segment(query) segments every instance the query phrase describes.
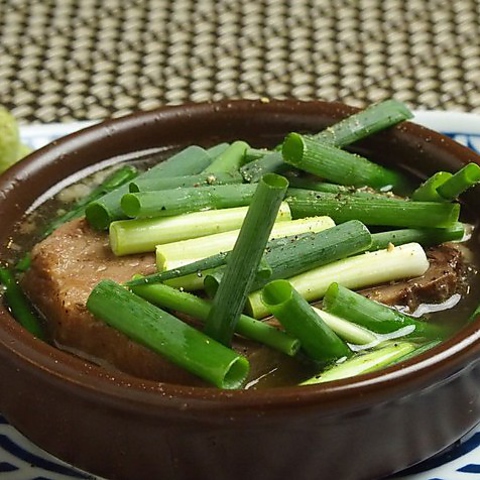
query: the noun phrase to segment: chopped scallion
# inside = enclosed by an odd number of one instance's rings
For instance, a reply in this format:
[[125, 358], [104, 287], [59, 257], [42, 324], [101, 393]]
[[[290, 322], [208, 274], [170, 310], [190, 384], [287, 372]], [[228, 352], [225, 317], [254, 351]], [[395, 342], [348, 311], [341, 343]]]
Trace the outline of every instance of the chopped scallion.
[[87, 300], [87, 308], [94, 315], [112, 327], [120, 331], [133, 340], [162, 355], [174, 363], [220, 388], [235, 389], [240, 387], [246, 378], [249, 370], [249, 363], [247, 359], [230, 349], [208, 337], [203, 333], [131, 292], [124, 287], [110, 280], [103, 280], [94, 287]]
[[[147, 285], [131, 286], [132, 291], [149, 301], [161, 307], [175, 310], [191, 316], [204, 322], [208, 316], [211, 306], [210, 302], [187, 292], [181, 291], [163, 284]], [[262, 322], [242, 314], [239, 318], [235, 332], [247, 338], [259, 342], [288, 355], [292, 356], [296, 354], [300, 346], [299, 340], [276, 328], [265, 322]]]
[[206, 320], [205, 331], [208, 335], [224, 344], [230, 344], [239, 317], [243, 309], [251, 284], [254, 279], [281, 203], [288, 186], [288, 182], [285, 178], [275, 174], [266, 174], [260, 181], [234, 247], [230, 255], [224, 277], [212, 303], [212, 307]]
[[308, 302], [296, 291], [287, 280], [274, 280], [266, 285], [262, 291], [262, 299], [268, 308], [284, 327], [287, 332], [300, 340], [302, 348], [311, 360], [318, 362], [330, 362], [337, 359], [350, 356], [352, 352], [348, 347], [333, 331], [312, 308]]

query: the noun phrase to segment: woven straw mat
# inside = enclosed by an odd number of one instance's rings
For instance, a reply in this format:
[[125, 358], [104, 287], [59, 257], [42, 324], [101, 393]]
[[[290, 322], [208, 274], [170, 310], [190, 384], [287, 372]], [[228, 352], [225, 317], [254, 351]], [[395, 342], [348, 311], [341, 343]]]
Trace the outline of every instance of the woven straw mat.
[[229, 98], [286, 98], [340, 100], [360, 107], [393, 96], [414, 108], [443, 109], [480, 112], [480, 0], [143, 0], [0, 0], [0, 102], [10, 108], [19, 119], [28, 122], [46, 122], [105, 118], [168, 104]]

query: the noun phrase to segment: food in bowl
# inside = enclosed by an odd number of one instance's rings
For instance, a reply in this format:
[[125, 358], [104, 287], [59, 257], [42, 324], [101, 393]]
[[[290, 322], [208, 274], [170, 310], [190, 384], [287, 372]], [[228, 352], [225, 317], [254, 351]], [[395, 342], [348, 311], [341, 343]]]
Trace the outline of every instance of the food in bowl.
[[[21, 284], [40, 316], [34, 332], [39, 336], [41, 322], [54, 345], [92, 362], [151, 380], [229, 388], [254, 388], [310, 384], [370, 371], [398, 362], [438, 344], [463, 326], [469, 318], [448, 322], [456, 308], [475, 310], [474, 286], [477, 266], [471, 253], [466, 261], [470, 226], [459, 221], [460, 205], [456, 198], [480, 179], [480, 166], [471, 162], [455, 173], [437, 172], [418, 186], [402, 173], [340, 148], [410, 117], [407, 107], [391, 100], [373, 106], [313, 135], [289, 133], [277, 149], [257, 149], [242, 140], [217, 144], [207, 149], [193, 144], [173, 154], [165, 153], [159, 164], [149, 157], [95, 174], [92, 183], [102, 181], [72, 206], [57, 203], [87, 183], [85, 179], [59, 193], [25, 220], [43, 239], [33, 247], [30, 262], [21, 275]], [[44, 225], [44, 219], [54, 216], [54, 221]]]
[[[111, 478], [152, 478], [161, 475], [167, 478], [209, 478], [214, 467], [217, 479], [249, 474], [257, 478], [275, 478], [303, 459], [296, 473], [301, 478], [312, 478], [320, 469], [327, 478], [373, 478], [393, 472], [438, 451], [463, 434], [478, 421], [475, 387], [477, 336], [476, 322], [469, 323], [456, 334], [414, 359], [407, 359], [384, 370], [333, 382], [297, 387], [260, 388], [259, 382], [248, 389], [227, 390], [170, 382], [154, 381], [107, 367], [101, 368], [30, 337], [6, 315], [1, 332], [2, 378], [12, 386], [2, 390], [0, 407], [14, 424], [45, 448], [76, 465]], [[225, 140], [232, 142], [240, 138], [257, 147], [273, 147], [291, 131], [318, 131], [353, 110], [338, 105], [242, 102], [167, 109], [163, 112], [116, 121], [111, 126], [87, 131], [65, 140], [37, 154], [42, 157], [42, 170], [49, 172], [41, 188], [10, 192], [12, 203], [5, 218], [12, 226], [15, 207], [25, 209], [59, 179], [88, 165], [131, 152], [138, 141], [147, 149], [175, 143], [182, 146], [196, 144], [209, 147]], [[377, 161], [388, 144], [393, 163], [400, 165], [403, 158], [408, 171], [421, 170], [424, 179], [439, 170], [458, 170], [476, 156], [428, 131], [406, 124], [358, 144], [358, 153]], [[28, 392], [54, 420], [52, 427], [18, 401], [19, 392]], [[422, 411], [443, 411], [454, 402], [457, 408], [448, 408], [448, 422], [440, 425]], [[415, 432], [401, 428], [412, 415], [419, 422]], [[348, 468], [337, 461], [348, 446], [351, 456]], [[61, 176], [52, 165], [61, 151], [64, 156]], [[469, 305], [464, 319], [474, 310]], [[388, 441], [394, 430], [395, 442]], [[467, 194], [467, 204], [475, 204]], [[102, 451], [101, 461], [95, 452]], [[283, 451], [282, 458], [274, 454]]]

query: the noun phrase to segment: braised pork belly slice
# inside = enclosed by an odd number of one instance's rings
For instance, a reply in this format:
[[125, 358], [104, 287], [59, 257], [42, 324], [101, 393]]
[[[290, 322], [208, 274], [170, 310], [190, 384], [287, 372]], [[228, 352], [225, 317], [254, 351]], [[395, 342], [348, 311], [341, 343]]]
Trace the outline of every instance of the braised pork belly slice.
[[[138, 273], [146, 275], [156, 271], [154, 254], [131, 255], [117, 258], [111, 251], [106, 233], [92, 230], [84, 219], [78, 219], [64, 225], [33, 248], [31, 267], [26, 273], [22, 282], [25, 291], [46, 322], [55, 345], [89, 361], [142, 378], [179, 384], [204, 385], [202, 381], [159, 355], [138, 344], [94, 317], [86, 308], [86, 302], [92, 288], [102, 279], [111, 279], [122, 283]], [[275, 368], [281, 354], [272, 353], [268, 348], [247, 340], [238, 338], [233, 345], [234, 349], [251, 359], [252, 368], [249, 377], [255, 378]]]

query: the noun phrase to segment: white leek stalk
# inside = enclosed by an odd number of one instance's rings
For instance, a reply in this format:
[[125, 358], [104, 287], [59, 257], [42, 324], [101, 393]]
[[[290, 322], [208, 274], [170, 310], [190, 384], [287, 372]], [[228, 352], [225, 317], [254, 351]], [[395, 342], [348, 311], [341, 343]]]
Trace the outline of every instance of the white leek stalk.
[[[165, 243], [176, 242], [189, 238], [205, 236], [240, 228], [247, 212], [248, 206], [188, 213], [176, 216], [115, 221], [111, 223], [109, 235], [111, 248], [115, 255], [123, 255], [147, 252], [154, 252], [156, 245]], [[287, 202], [282, 202], [276, 221], [284, 221], [291, 220], [291, 214]]]
[[[332, 282], [336, 282], [350, 289], [358, 289], [389, 282], [423, 275], [430, 266], [425, 251], [419, 243], [410, 243], [404, 245], [361, 254], [324, 265], [288, 279], [299, 293], [309, 302], [321, 299]], [[247, 301], [246, 309], [253, 318], [263, 318], [270, 313], [261, 300], [261, 291], [255, 291], [250, 294]]]
[[[223, 252], [232, 251], [240, 230], [238, 229], [216, 234], [204, 236], [156, 246], [156, 259], [158, 271], [171, 270], [204, 258]], [[320, 216], [294, 220], [277, 222], [272, 229], [269, 240], [294, 235], [311, 232], [317, 232], [336, 226], [331, 218], [326, 216]]]

